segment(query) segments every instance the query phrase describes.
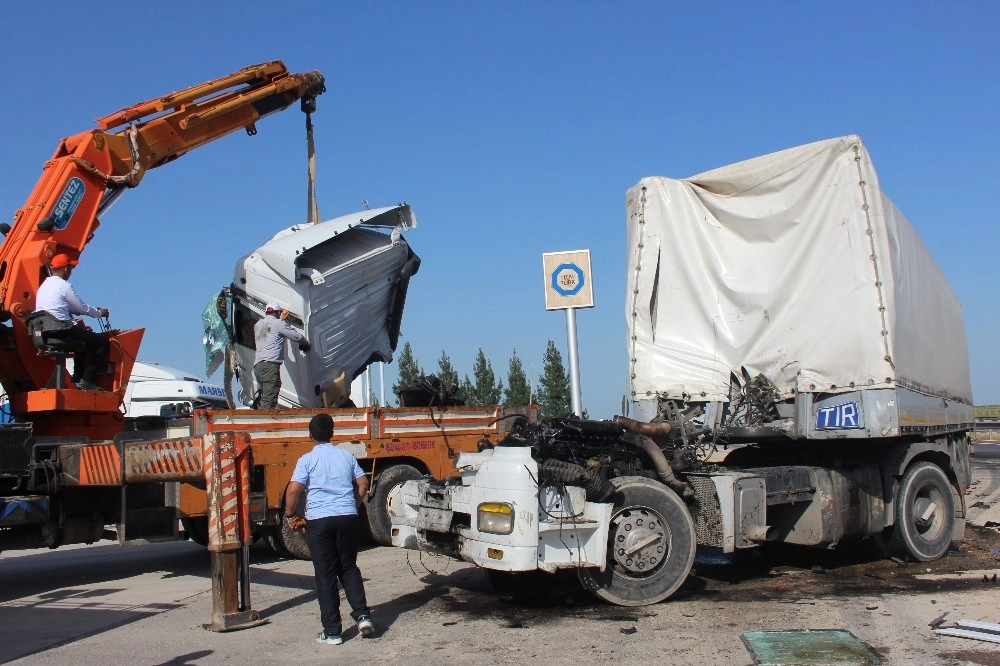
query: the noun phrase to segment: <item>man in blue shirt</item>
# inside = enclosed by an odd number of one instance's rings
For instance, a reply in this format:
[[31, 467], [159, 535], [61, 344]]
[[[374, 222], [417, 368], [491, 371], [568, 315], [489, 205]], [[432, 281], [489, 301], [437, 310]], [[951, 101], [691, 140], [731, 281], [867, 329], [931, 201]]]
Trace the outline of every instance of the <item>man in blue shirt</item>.
[[[298, 460], [285, 495], [285, 514], [292, 529], [305, 529], [314, 567], [323, 629], [317, 636], [317, 641], [334, 645], [342, 644], [342, 627], [337, 580], [341, 583], [361, 635], [369, 638], [375, 632], [366, 598], [362, 576], [356, 564], [359, 534], [359, 521], [357, 507], [368, 491], [368, 479], [352, 455], [330, 443], [333, 433], [333, 420], [329, 414], [317, 414], [309, 422], [309, 433], [316, 446]], [[302, 491], [306, 491], [305, 520], [295, 514]]]

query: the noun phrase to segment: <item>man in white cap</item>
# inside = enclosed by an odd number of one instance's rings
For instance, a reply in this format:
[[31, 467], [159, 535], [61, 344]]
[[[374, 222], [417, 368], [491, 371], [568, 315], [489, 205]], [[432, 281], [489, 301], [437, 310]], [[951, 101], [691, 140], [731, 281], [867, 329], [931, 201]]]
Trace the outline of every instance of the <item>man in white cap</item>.
[[91, 306], [82, 301], [68, 281], [73, 269], [80, 262], [63, 253], [54, 255], [49, 263], [50, 274], [40, 286], [36, 295], [36, 311], [45, 311], [59, 323], [58, 332], [49, 334], [85, 342], [86, 348], [84, 357], [74, 359], [73, 382], [79, 389], [95, 391], [103, 390], [96, 382], [96, 376], [105, 366], [109, 351], [108, 336], [81, 326], [72, 325], [74, 315], [87, 315], [93, 317], [109, 317], [109, 311], [105, 308]]
[[285, 338], [297, 343], [300, 350], [307, 353], [312, 347], [304, 335], [282, 320], [288, 315], [276, 303], [267, 303], [264, 317], [254, 327], [256, 349], [254, 369], [254, 375], [260, 390], [259, 409], [275, 409], [281, 384], [280, 370], [284, 357]]

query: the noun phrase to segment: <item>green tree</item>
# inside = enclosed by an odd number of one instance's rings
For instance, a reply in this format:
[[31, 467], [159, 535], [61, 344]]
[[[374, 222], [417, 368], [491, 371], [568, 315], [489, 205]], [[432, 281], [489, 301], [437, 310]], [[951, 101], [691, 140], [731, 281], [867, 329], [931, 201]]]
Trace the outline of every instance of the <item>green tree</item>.
[[460, 383], [458, 389], [455, 393], [455, 397], [462, 401], [467, 405], [474, 406], [480, 404], [470, 399], [474, 392], [474, 384], [466, 374], [464, 378]]
[[543, 369], [538, 394], [538, 400], [541, 407], [539, 417], [543, 419], [556, 418], [571, 413], [571, 396], [569, 376], [565, 369], [561, 355], [553, 341], [549, 340], [543, 360]]
[[530, 405], [531, 399], [531, 389], [521, 361], [515, 349], [511, 358], [510, 358], [507, 376], [507, 388], [505, 389], [504, 402], [505, 406], [512, 407], [518, 407]]
[[403, 387], [413, 386], [424, 373], [414, 357], [410, 343], [407, 341], [399, 355], [398, 360], [398, 378], [397, 383], [393, 385], [393, 392], [398, 394], [398, 390]]
[[437, 378], [448, 388], [457, 387], [461, 386], [458, 374], [454, 367], [448, 354], [443, 350], [438, 361], [438, 369]]
[[473, 368], [473, 377], [471, 381], [466, 375], [466, 383], [464, 387], [467, 391], [466, 398], [468, 404], [482, 406], [499, 404], [503, 389], [502, 381], [497, 380], [491, 364], [486, 358], [483, 349], [479, 348]]

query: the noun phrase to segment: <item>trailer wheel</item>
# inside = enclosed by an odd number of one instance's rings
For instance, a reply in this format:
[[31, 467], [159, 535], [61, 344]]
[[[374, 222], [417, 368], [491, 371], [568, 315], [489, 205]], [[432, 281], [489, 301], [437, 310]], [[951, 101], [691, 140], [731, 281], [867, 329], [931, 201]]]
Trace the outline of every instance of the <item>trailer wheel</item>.
[[890, 548], [901, 556], [906, 555], [918, 561], [929, 561], [937, 559], [944, 555], [950, 545], [955, 525], [955, 507], [950, 482], [942, 469], [933, 463], [921, 462], [911, 467], [900, 482], [896, 498], [895, 523], [890, 541]]
[[578, 576], [585, 589], [606, 601], [621, 606], [640, 606], [659, 602], [673, 594], [686, 579], [693, 565], [696, 547], [695, 527], [687, 506], [677, 494], [658, 482], [643, 477], [621, 477], [610, 480], [615, 489], [613, 496], [614, 508], [610, 526], [606, 569], [602, 572], [595, 568], [578, 569]]
[[398, 464], [385, 469], [376, 476], [374, 483], [374, 490], [369, 497], [366, 508], [370, 533], [373, 539], [379, 544], [388, 546], [392, 544], [391, 537], [391, 519], [388, 512], [391, 503], [398, 500], [398, 490], [403, 483], [407, 481], [420, 479], [424, 476], [414, 467], [404, 464]]

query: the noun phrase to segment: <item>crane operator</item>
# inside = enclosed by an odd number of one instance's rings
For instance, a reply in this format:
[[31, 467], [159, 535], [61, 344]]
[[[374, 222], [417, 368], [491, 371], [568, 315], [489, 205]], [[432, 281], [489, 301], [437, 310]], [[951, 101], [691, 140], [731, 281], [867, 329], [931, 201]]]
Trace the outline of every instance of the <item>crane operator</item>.
[[109, 317], [108, 308], [90, 306], [81, 299], [68, 281], [73, 269], [79, 262], [66, 254], [57, 254], [49, 261], [50, 274], [39, 288], [36, 297], [36, 310], [46, 312], [56, 320], [54, 329], [59, 337], [81, 341], [86, 345], [83, 358], [76, 357], [71, 379], [78, 389], [94, 391], [104, 390], [96, 383], [96, 376], [107, 360], [109, 349], [108, 335], [95, 332], [83, 326], [73, 324], [73, 315], [85, 315], [93, 317]]

